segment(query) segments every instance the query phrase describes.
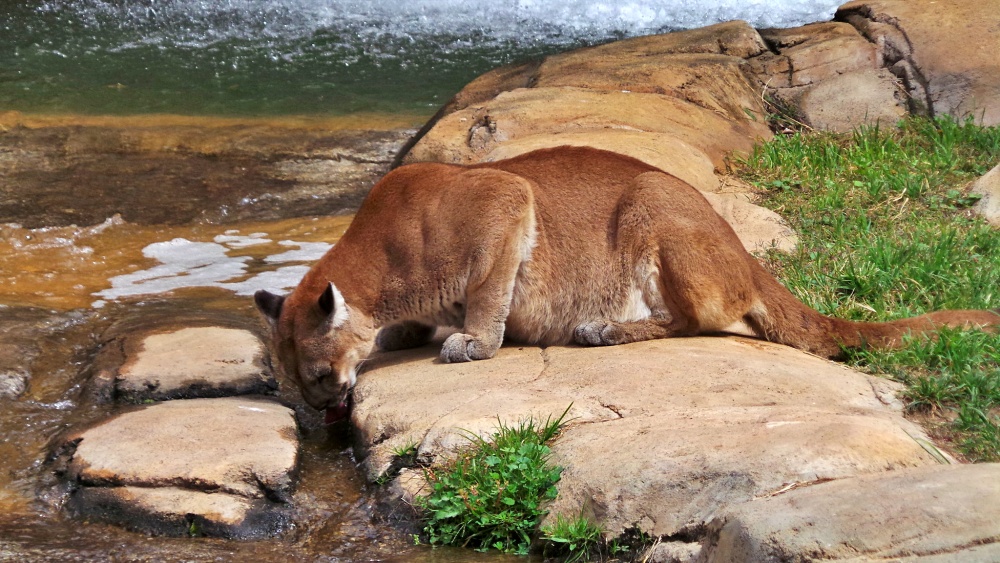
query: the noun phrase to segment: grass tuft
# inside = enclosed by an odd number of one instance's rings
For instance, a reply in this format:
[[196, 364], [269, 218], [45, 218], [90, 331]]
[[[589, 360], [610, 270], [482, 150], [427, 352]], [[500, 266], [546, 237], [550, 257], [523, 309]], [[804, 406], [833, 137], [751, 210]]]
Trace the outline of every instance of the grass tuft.
[[543, 538], [546, 543], [546, 555], [563, 557], [564, 563], [571, 563], [583, 560], [588, 560], [604, 544], [602, 528], [588, 519], [583, 517], [572, 519], [566, 518], [560, 515], [553, 524], [542, 528]]
[[[852, 134], [796, 133], [759, 146], [739, 166], [738, 173], [764, 192], [764, 204], [782, 214], [800, 234], [800, 246], [791, 257], [774, 252], [765, 257], [771, 271], [806, 304], [824, 314], [855, 320], [882, 321], [943, 309], [1000, 309], [1000, 232], [968, 211], [979, 198], [967, 192], [969, 183], [1000, 162], [1000, 127], [978, 127], [970, 120], [943, 119], [907, 118], [896, 128], [872, 126], [857, 129]], [[908, 385], [909, 408], [948, 414], [961, 451], [973, 460], [1000, 460], [1000, 335], [977, 332], [943, 331], [938, 338], [910, 338], [902, 350], [855, 352], [850, 362], [872, 371], [889, 374]]]
[[511, 426], [498, 420], [498, 428], [488, 440], [470, 434], [470, 447], [461, 453], [446, 467], [425, 469], [425, 476], [432, 492], [416, 502], [425, 512], [425, 532], [431, 544], [462, 546], [482, 550], [496, 549], [508, 553], [527, 554], [540, 519], [546, 513], [545, 504], [555, 498], [562, 468], [549, 464], [550, 450], [546, 443], [554, 439], [564, 424], [569, 407], [557, 418], [540, 423], [530, 419]]

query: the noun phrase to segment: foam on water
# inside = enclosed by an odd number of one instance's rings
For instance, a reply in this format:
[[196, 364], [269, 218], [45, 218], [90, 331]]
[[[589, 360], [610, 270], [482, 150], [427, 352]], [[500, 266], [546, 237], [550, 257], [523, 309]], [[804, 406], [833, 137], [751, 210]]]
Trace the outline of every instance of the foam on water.
[[[354, 44], [367, 42], [376, 49], [379, 38], [391, 37], [411, 42], [420, 36], [451, 36], [458, 41], [452, 46], [460, 48], [463, 41], [486, 42], [572, 42], [582, 39], [637, 35], [666, 30], [685, 29], [736, 19], [746, 20], [756, 27], [785, 27], [829, 19], [841, 1], [819, 0], [498, 0], [225, 0], [214, 2], [199, 0], [168, 0], [154, 3], [101, 0], [79, 0], [69, 3], [53, 0], [43, 4], [40, 10], [74, 14], [83, 25], [100, 33], [110, 28], [137, 32], [118, 47], [145, 44], [204, 47], [220, 41], [239, 39], [254, 41], [296, 40], [323, 32], [347, 33]], [[398, 52], [386, 49], [381, 55], [393, 58]], [[275, 52], [276, 57], [290, 54]]]

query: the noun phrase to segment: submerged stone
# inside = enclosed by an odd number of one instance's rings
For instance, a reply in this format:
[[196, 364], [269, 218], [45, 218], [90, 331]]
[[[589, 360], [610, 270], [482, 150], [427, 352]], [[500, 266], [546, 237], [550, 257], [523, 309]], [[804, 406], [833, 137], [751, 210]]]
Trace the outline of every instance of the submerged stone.
[[26, 374], [13, 372], [0, 372], [0, 399], [16, 399], [26, 390], [28, 378]]
[[298, 435], [293, 411], [272, 401], [246, 398], [220, 398], [172, 401], [121, 414], [67, 438], [63, 453], [71, 456], [66, 463], [65, 476], [74, 489], [68, 505], [73, 512], [152, 533], [190, 533], [192, 526], [204, 534], [239, 537], [268, 535], [282, 528], [294, 487], [298, 461]]

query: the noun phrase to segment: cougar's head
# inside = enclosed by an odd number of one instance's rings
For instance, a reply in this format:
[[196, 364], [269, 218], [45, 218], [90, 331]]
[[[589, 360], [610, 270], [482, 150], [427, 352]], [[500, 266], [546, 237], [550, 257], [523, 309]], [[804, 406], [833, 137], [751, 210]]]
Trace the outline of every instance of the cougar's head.
[[[376, 331], [370, 317], [350, 307], [333, 283], [329, 283], [319, 297], [302, 295], [299, 288], [286, 298], [263, 290], [256, 292], [255, 303], [270, 325], [273, 344], [272, 349], [276, 355], [275, 367], [298, 386], [306, 403], [319, 410], [332, 409], [346, 414], [345, 403], [348, 393], [356, 380], [356, 370], [360, 362], [367, 357], [373, 347]], [[332, 411], [328, 411], [328, 421]]]

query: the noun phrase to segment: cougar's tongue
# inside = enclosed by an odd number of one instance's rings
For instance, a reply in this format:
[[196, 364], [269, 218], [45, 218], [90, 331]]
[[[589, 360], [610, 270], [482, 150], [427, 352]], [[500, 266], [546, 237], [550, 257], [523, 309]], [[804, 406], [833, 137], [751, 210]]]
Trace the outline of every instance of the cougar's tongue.
[[328, 407], [325, 412], [324, 424], [332, 424], [338, 422], [347, 418], [349, 414], [349, 407], [346, 401], [334, 407]]

